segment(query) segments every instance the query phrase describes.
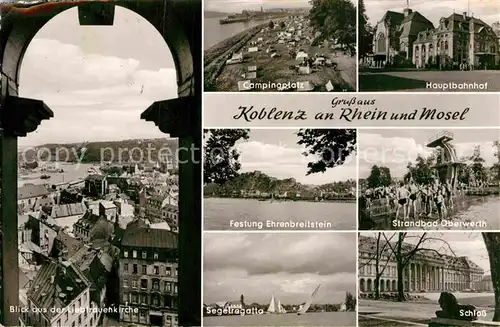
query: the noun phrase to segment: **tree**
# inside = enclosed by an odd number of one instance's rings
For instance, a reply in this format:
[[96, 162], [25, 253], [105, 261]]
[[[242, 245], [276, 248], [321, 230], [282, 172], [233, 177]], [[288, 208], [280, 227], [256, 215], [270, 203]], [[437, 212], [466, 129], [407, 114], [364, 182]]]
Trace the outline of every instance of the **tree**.
[[281, 29], [285, 29], [286, 27], [286, 26], [285, 22], [281, 21], [283, 22], [280, 22], [279, 26]]
[[364, 4], [364, 0], [358, 0], [358, 46], [359, 58], [363, 59], [367, 54], [372, 52], [372, 47], [374, 32], [372, 26], [368, 22], [368, 18], [366, 14], [366, 9]]
[[482, 158], [481, 154], [481, 150], [480, 146], [477, 146], [474, 151], [474, 153], [472, 157], [471, 156], [472, 163], [470, 167], [470, 168], [473, 173], [476, 180], [477, 181], [481, 181], [483, 182], [487, 181], [488, 177], [487, 171], [484, 165], [485, 160]]
[[[382, 233], [378, 232], [377, 234], [374, 252], [370, 258], [366, 262], [357, 268], [359, 269], [367, 265], [374, 263], [375, 265], [375, 279], [374, 283], [375, 293], [375, 299], [380, 299], [380, 280], [391, 259], [393, 256], [388, 245], [390, 241], [391, 241], [395, 234], [390, 237], [388, 241], [382, 241]], [[372, 238], [366, 238], [364, 242], [371, 242]]]
[[354, 3], [348, 0], [309, 0], [312, 7], [309, 13], [309, 16], [311, 24], [321, 34], [320, 39], [327, 40], [335, 39], [340, 44], [344, 46], [348, 46], [356, 42], [356, 13], [357, 11]]
[[491, 277], [493, 285], [495, 301], [495, 312], [492, 320], [496, 322], [500, 321], [500, 233], [482, 233], [483, 239], [488, 253], [491, 273]]
[[356, 300], [354, 296], [349, 292], [346, 292], [345, 301], [346, 311], [355, 311], [356, 309]]
[[491, 169], [495, 180], [500, 181], [500, 141], [496, 140], [498, 141], [494, 141], [493, 146], [495, 150], [495, 153], [494, 153], [497, 159], [497, 162], [494, 163]]
[[[327, 168], [332, 168], [342, 165], [350, 155], [356, 153], [356, 129], [302, 129], [297, 132], [299, 139], [297, 144], [305, 146], [306, 150], [303, 154], [305, 156], [314, 155], [316, 160], [308, 163], [308, 175], [320, 172], [325, 172]], [[204, 183], [209, 183], [224, 184], [238, 176], [238, 172], [241, 167], [239, 160], [240, 154], [234, 147], [240, 139], [248, 140], [250, 131], [247, 129], [214, 129], [204, 131], [204, 136], [206, 140], [204, 148]]]
[[391, 185], [392, 181], [391, 172], [390, 174], [390, 169], [386, 167], [381, 167], [374, 165], [371, 170], [370, 176], [367, 178], [368, 188], [386, 187], [390, 185]]
[[307, 151], [303, 153], [306, 158], [309, 154], [320, 158], [315, 161], [312, 161], [307, 164], [308, 170], [307, 175], [320, 172], [325, 172], [327, 168], [332, 168], [342, 165], [350, 155], [356, 153], [356, 129], [300, 129], [297, 134], [299, 138], [298, 144], [305, 146]]
[[416, 159], [415, 167], [409, 162], [408, 168], [409, 172], [405, 176], [406, 181], [411, 177], [417, 184], [424, 185], [428, 185], [433, 183], [435, 179], [434, 170], [433, 168], [435, 159], [434, 156], [431, 156], [426, 159], [419, 154]]
[[204, 131], [204, 139], [206, 136], [206, 143], [204, 147], [204, 182], [222, 184], [236, 177], [241, 166], [239, 159], [240, 154], [234, 147], [238, 141], [242, 139], [247, 140], [249, 137], [249, 130], [245, 129], [214, 129]]
[[[446, 241], [440, 238], [432, 237], [427, 234], [429, 233], [422, 233], [419, 235], [411, 235], [405, 231], [397, 233], [397, 239], [395, 243], [391, 243], [390, 240], [384, 232], [383, 234], [385, 239], [395, 258], [397, 267], [397, 288], [398, 292], [397, 296], [397, 300], [401, 302], [406, 300], [404, 290], [403, 276], [405, 268], [409, 265], [411, 260], [412, 260], [421, 252], [433, 252], [441, 257], [443, 255], [435, 249], [426, 247], [429, 243], [436, 241], [445, 245], [450, 252], [454, 254], [454, 252]], [[406, 242], [404, 242], [412, 238], [416, 238], [417, 242], [413, 244]]]
[[268, 27], [270, 28], [268, 29], [272, 29], [270, 30], [274, 29], [275, 25], [273, 21], [269, 21]]

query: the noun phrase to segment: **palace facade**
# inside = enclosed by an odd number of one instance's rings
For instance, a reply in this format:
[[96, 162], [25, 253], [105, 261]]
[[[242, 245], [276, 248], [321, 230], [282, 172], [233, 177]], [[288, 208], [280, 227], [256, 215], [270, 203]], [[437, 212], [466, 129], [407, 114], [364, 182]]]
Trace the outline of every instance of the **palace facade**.
[[404, 60], [409, 61], [418, 68], [434, 65], [439, 66], [457, 66], [461, 64], [466, 64], [472, 68], [486, 68], [498, 65], [500, 60], [499, 43], [499, 38], [495, 33], [492, 27], [480, 19], [470, 16], [466, 13], [460, 14], [454, 13], [447, 17], [442, 17], [437, 28], [428, 19], [418, 12], [406, 7], [402, 13], [389, 11], [377, 23], [374, 35], [373, 50], [375, 66], [381, 67], [388, 63]]
[[[432, 250], [423, 250], [417, 252], [404, 270], [403, 277], [404, 291], [409, 292], [431, 292], [477, 290], [484, 290], [483, 280], [484, 270], [466, 257], [457, 257], [438, 253]], [[377, 252], [376, 239], [364, 236], [359, 236], [358, 272], [359, 288], [360, 292], [374, 292], [376, 273], [375, 257]], [[389, 247], [386, 247], [379, 264], [379, 270], [385, 268], [380, 279], [380, 292], [397, 292], [397, 271], [396, 262]], [[414, 245], [404, 244], [402, 245], [410, 251]], [[380, 248], [384, 242], [382, 238]]]

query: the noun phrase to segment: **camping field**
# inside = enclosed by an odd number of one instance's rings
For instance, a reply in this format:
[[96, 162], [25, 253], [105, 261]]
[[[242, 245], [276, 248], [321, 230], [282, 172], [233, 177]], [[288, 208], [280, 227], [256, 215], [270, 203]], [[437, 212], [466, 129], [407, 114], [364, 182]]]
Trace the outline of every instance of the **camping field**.
[[[301, 89], [286, 89], [283, 91], [351, 91], [356, 89], [356, 59], [345, 53], [331, 42], [325, 42], [316, 45], [314, 31], [305, 17], [301, 17], [277, 22], [273, 29], [269, 26], [264, 27], [250, 38], [237, 52], [230, 54], [224, 60], [233, 58], [225, 63], [221, 68], [216, 78], [214, 91], [262, 91], [262, 89], [242, 87], [245, 81], [254, 84], [266, 84], [270, 83], [281, 84], [292, 84], [296, 83], [305, 87]], [[265, 91], [280, 91], [272, 86]]]

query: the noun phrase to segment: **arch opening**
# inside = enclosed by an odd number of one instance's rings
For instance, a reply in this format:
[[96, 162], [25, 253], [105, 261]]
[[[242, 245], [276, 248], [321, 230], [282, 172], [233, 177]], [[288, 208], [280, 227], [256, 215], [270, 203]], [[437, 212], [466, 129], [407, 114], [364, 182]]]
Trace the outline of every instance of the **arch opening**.
[[[36, 153], [36, 159], [48, 165], [35, 167], [42, 174], [35, 180], [29, 179], [30, 184], [49, 182], [51, 186], [49, 193], [58, 193], [59, 197], [44, 196], [28, 199], [27, 206], [51, 218], [55, 207], [60, 208], [73, 203], [61, 202], [60, 190], [70, 178], [80, 178], [80, 174], [89, 175], [90, 169], [80, 161], [93, 149], [98, 149], [98, 163], [113, 161], [110, 169], [115, 166], [113, 159], [123, 166], [131, 161], [159, 161], [159, 153], [165, 149], [165, 143], [154, 146], [152, 158], [143, 146], [143, 139], [161, 138], [165, 142], [165, 135], [152, 125], [139, 119], [141, 113], [155, 101], [176, 98], [185, 90], [179, 86], [192, 72], [187, 73], [191, 64], [183, 66], [175, 54], [171, 53], [160, 34], [142, 17], [133, 11], [117, 7], [114, 27], [81, 27], [77, 25], [77, 8], [71, 8], [62, 12], [46, 23], [42, 29], [17, 52], [19, 56], [14, 76], [15, 82], [10, 93], [25, 97], [42, 99], [55, 111], [55, 119], [43, 122], [36, 132], [20, 139], [19, 143]], [[157, 203], [145, 204], [145, 211], [149, 210], [160, 220], [168, 217], [173, 223], [177, 217], [178, 180], [175, 176], [176, 152], [170, 149], [167, 167], [155, 167], [148, 183], [154, 191], [162, 187], [163, 177], [159, 178], [156, 172], [171, 176], [165, 182], [169, 188], [164, 195], [169, 204], [159, 212], [152, 212]], [[116, 317], [121, 321], [150, 324], [159, 322], [177, 324], [177, 282], [168, 285], [169, 295], [164, 297], [148, 296], [148, 303], [162, 308], [160, 317], [149, 310], [142, 310], [135, 315]], [[71, 234], [84, 243], [90, 242], [92, 232], [77, 225], [80, 220], [88, 217], [86, 211], [77, 217], [58, 217], [56, 224], [66, 233]], [[100, 189], [99, 197], [110, 195], [110, 185], [119, 185], [120, 181], [96, 184], [85, 177], [82, 193]], [[114, 216], [116, 223], [118, 209], [109, 215], [104, 210], [104, 222], [100, 218], [103, 214], [99, 203], [99, 209], [90, 214], [108, 227]], [[129, 294], [129, 300], [125, 301], [122, 284], [115, 289], [120, 290], [115, 299], [118, 305], [129, 301], [134, 294]], [[158, 265], [158, 270], [164, 274], [170, 267], [173, 277], [177, 270], [176, 264]], [[162, 224], [157, 221], [148, 221], [156, 229], [175, 229], [172, 223]], [[49, 232], [52, 241], [44, 245], [42, 251], [50, 251], [59, 235]], [[71, 161], [69, 166], [64, 165], [48, 166], [55, 159], [59, 161]], [[27, 158], [29, 152], [24, 147], [20, 158], [32, 162], [33, 158]], [[140, 139], [137, 143], [108, 144], [129, 139]], [[167, 284], [160, 280], [157, 284], [152, 280], [153, 284], [167, 291]], [[177, 147], [177, 140], [167, 140], [167, 146]], [[52, 146], [39, 146], [47, 143], [59, 145], [54, 154]], [[138, 167], [143, 178], [147, 167]], [[139, 157], [133, 155], [132, 150], [140, 148]], [[11, 47], [7, 52], [7, 59], [15, 48]], [[49, 157], [39, 153], [40, 148], [44, 154], [49, 149]], [[50, 203], [53, 209], [43, 211]], [[94, 166], [95, 156], [88, 161]], [[71, 229], [57, 224], [70, 224]], [[57, 321], [48, 321], [48, 325], [55, 325]], [[82, 149], [88, 150], [83, 157]], [[115, 202], [105, 197], [106, 202]], [[103, 149], [106, 145], [113, 150]], [[130, 170], [122, 173], [133, 174]], [[118, 36], [114, 31], [124, 34]]]

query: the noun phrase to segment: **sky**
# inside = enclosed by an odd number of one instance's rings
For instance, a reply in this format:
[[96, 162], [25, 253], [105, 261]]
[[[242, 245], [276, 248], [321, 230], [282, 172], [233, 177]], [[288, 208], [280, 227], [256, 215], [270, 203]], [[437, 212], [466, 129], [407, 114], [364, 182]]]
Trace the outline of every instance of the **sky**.
[[297, 144], [298, 138], [296, 134], [298, 130], [286, 129], [276, 129], [272, 130], [266, 129], [252, 129], [248, 140], [239, 142], [236, 147], [240, 154], [240, 162], [242, 166], [240, 172], [247, 172], [260, 171], [270, 176], [281, 179], [290, 178], [294, 178], [300, 183], [317, 185], [329, 183], [337, 181], [345, 181], [349, 179], [356, 179], [356, 160], [355, 156], [350, 157], [344, 165], [334, 168], [330, 168], [324, 173], [319, 173], [306, 176], [307, 165], [313, 157], [306, 157], [302, 154], [305, 150], [305, 148]]
[[[500, 10], [500, 2], [497, 0], [409, 0], [410, 8], [419, 12], [433, 23], [436, 28], [440, 18], [450, 16], [453, 12], [461, 14], [464, 12], [470, 12], [473, 16], [481, 19], [485, 22], [489, 24], [499, 20]], [[365, 0], [366, 13], [372, 26], [382, 18], [386, 11], [391, 10], [391, 11], [402, 12], [406, 6], [407, 0]]]
[[273, 293], [282, 304], [300, 304], [306, 301], [317, 286], [322, 284], [313, 303], [331, 304], [344, 302], [346, 290], [355, 294], [356, 284], [356, 234], [349, 233], [204, 233], [204, 302], [208, 304], [221, 301], [238, 301], [243, 293], [246, 303], [268, 304]]
[[262, 6], [264, 9], [277, 8], [305, 8], [310, 7], [309, 0], [204, 0], [204, 10], [207, 11], [232, 12], [240, 12], [243, 10], [259, 10]]
[[[425, 238], [435, 238], [440, 239], [446, 242], [438, 241], [425, 241], [423, 247], [435, 249], [441, 253], [450, 255], [454, 255], [458, 257], [462, 256], [466, 256], [473, 262], [485, 270], [485, 275], [490, 275], [490, 267], [488, 255], [486, 249], [481, 233], [471, 232], [443, 232], [441, 233], [428, 233]], [[409, 233], [405, 238], [405, 242], [413, 244], [416, 244], [421, 236], [421, 233]], [[375, 237], [375, 233], [361, 233], [362, 236]], [[393, 233], [386, 233], [387, 237], [390, 238]]]
[[[401, 178], [407, 171], [407, 166], [408, 162], [414, 162], [418, 154], [425, 156], [431, 155], [433, 149], [426, 147], [427, 140], [431, 137], [440, 132], [440, 130], [398, 129], [386, 129], [384, 130], [361, 130], [358, 135], [359, 161], [359, 178], [366, 178], [370, 175], [371, 167], [374, 165], [384, 166], [390, 169], [392, 177]], [[481, 155], [485, 160], [485, 165], [490, 166], [497, 160], [494, 154], [493, 141], [500, 140], [500, 131], [492, 129], [459, 129], [457, 130], [449, 129], [454, 135], [454, 140], [450, 142], [455, 146], [458, 157], [473, 155], [475, 146], [481, 145]]]
[[151, 122], [140, 120], [140, 114], [155, 101], [177, 98], [176, 72], [172, 56], [167, 45], [155, 28], [144, 19], [128, 9], [116, 6], [114, 26], [78, 26], [78, 13], [75, 7], [56, 16], [46, 24], [30, 43], [21, 66], [20, 83], [20, 96], [43, 100], [54, 113], [54, 118], [43, 121], [36, 131], [19, 140], [20, 146], [38, 145], [50, 142], [61, 143], [167, 137]]

